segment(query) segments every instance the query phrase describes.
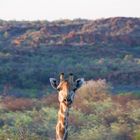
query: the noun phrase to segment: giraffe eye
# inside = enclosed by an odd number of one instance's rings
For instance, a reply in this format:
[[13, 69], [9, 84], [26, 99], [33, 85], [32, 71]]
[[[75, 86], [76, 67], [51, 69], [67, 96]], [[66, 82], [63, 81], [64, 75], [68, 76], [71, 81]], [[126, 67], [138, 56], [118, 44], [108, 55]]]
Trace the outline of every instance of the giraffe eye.
[[78, 88], [74, 88], [73, 91], [75, 92], [77, 89]]

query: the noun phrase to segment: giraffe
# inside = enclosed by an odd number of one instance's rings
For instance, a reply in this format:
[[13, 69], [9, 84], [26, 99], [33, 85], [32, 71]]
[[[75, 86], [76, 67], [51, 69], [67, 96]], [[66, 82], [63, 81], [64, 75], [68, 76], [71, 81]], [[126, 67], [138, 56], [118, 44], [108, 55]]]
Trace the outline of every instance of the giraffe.
[[74, 77], [72, 73], [70, 74], [67, 80], [64, 77], [64, 73], [61, 73], [60, 75], [60, 79], [59, 83], [55, 78], [50, 78], [50, 82], [52, 87], [58, 91], [58, 97], [59, 105], [58, 118], [56, 128], [56, 140], [67, 140], [68, 134], [68, 124], [69, 110], [74, 100], [74, 98], [76, 90], [80, 88], [84, 83], [84, 78], [80, 78], [74, 81]]

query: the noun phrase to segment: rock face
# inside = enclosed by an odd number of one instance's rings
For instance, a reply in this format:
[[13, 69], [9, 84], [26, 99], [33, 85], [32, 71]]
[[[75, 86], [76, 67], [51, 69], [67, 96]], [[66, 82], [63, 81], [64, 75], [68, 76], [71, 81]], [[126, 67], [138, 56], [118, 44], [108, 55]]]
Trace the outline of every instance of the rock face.
[[48, 45], [81, 45], [79, 46], [86, 45], [90, 45], [97, 44], [104, 45], [108, 44], [115, 45], [132, 46], [136, 46], [140, 45], [140, 18], [132, 18], [116, 17], [114, 18], [103, 19], [97, 20], [83, 20], [79, 19], [73, 20], [66, 20], [49, 22], [45, 21], [36, 21], [32, 22], [22, 21], [21, 22], [15, 21], [0, 21], [0, 36], [1, 44], [5, 44], [5, 39], [7, 43], [8, 41], [7, 45], [22, 46], [22, 45], [27, 46], [37, 46], [41, 44]]

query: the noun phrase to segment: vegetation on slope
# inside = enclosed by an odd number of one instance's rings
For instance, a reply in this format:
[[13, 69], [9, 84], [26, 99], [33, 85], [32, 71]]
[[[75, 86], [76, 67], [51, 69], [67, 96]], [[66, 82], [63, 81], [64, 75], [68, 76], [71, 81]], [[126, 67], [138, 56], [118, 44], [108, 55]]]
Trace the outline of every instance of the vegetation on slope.
[[32, 22], [24, 21], [20, 22], [14, 21], [6, 22], [8, 21], [0, 21], [0, 38], [1, 42], [0, 42], [3, 46], [5, 44], [9, 46], [9, 45], [24, 46], [32, 46], [36, 47], [41, 44], [48, 45], [79, 45], [92, 44], [90, 45], [97, 44], [107, 44], [120, 45], [135, 46], [140, 45], [139, 37], [140, 35], [140, 19], [138, 18], [133, 18], [115, 17], [117, 18], [112, 18], [96, 20], [95, 21], [89, 20], [83, 20], [79, 19], [73, 20], [63, 20], [50, 22], [46, 21], [36, 21]]
[[[33, 22], [23, 21], [0, 21], [0, 94], [4, 95], [0, 97], [0, 140], [5, 140], [9, 139], [18, 140], [22, 139], [27, 140], [53, 140], [55, 137], [55, 127], [57, 119], [58, 103], [57, 94], [50, 94], [51, 92], [48, 79], [51, 77], [56, 77], [60, 72], [73, 73], [78, 77], [83, 76], [86, 80], [91, 79], [100, 79], [96, 81], [89, 81], [76, 93], [75, 100], [70, 112], [70, 116], [69, 120], [70, 124], [69, 131], [69, 139], [86, 140], [140, 140], [140, 101], [139, 97], [140, 71], [140, 18], [129, 18], [117, 17], [115, 18], [103, 19], [94, 21], [77, 19], [72, 21], [68, 20], [50, 22], [46, 21], [37, 21]], [[119, 90], [125, 87], [130, 88], [132, 86], [134, 90], [138, 89], [136, 97], [133, 92], [119, 95], [112, 95], [111, 86], [106, 83], [106, 81], [112, 84], [115, 89]], [[24, 97], [31, 97], [30, 99]], [[100, 80], [101, 78], [106, 80]]]
[[[135, 97], [131, 95], [116, 95], [112, 96], [110, 93], [110, 86], [103, 80], [93, 81], [91, 80], [86, 83], [76, 94], [75, 98], [74, 103], [70, 111], [69, 126], [69, 140], [77, 139], [78, 140], [136, 140], [140, 140], [140, 99]], [[55, 137], [55, 127], [57, 119], [58, 103], [57, 96], [56, 94], [52, 94], [39, 100], [27, 99], [22, 98], [18, 99], [14, 102], [12, 101], [16, 99], [9, 97], [7, 97], [0, 102], [0, 110], [1, 114], [0, 119], [0, 139], [4, 140], [11, 139], [17, 140], [21, 139], [34, 140], [53, 140]], [[10, 101], [13, 104], [10, 107]], [[23, 109], [24, 105], [26, 107]], [[26, 101], [26, 105], [24, 104]]]
[[117, 18], [102, 19], [93, 21], [89, 20], [80, 20], [82, 19], [55, 21], [51, 22], [45, 21], [34, 21], [30, 22], [26, 21], [0, 21], [0, 94], [10, 94], [18, 96], [39, 97], [43, 95], [48, 91], [49, 77], [57, 76], [61, 72], [69, 73], [72, 72], [77, 76], [82, 76], [87, 80], [92, 78], [94, 79], [105, 78], [109, 82], [116, 86], [119, 85], [139, 86], [140, 82], [140, 60], [139, 56], [140, 52], [140, 18], [131, 18], [115, 17]]
[[[105, 78], [109, 82], [111, 82], [116, 88], [116, 85], [127, 85], [138, 86], [140, 83], [140, 57], [139, 59], [140, 48], [139, 46], [133, 48], [120, 46], [122, 47], [106, 46], [51, 46], [47, 47], [45, 46], [41, 46], [38, 48], [10, 47], [5, 47], [1, 46], [0, 49], [0, 89], [1, 93], [5, 92], [4, 88], [9, 87], [7, 90], [7, 94], [13, 94], [17, 96], [25, 96], [32, 97], [35, 95], [36, 97], [41, 95], [46, 94], [46, 90], [50, 90], [46, 86], [49, 85], [49, 77], [55, 77], [61, 72], [69, 73], [71, 72], [75, 74], [75, 76], [82, 76], [87, 80], [92, 78], [94, 79]], [[26, 94], [30, 92], [30, 95]]]

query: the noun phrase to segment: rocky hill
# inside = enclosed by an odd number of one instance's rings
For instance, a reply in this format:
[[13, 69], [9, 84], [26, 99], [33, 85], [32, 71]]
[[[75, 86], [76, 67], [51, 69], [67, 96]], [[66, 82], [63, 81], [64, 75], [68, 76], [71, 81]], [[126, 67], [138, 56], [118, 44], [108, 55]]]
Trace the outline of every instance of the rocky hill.
[[49, 45], [81, 45], [93, 45], [97, 44], [104, 45], [109, 44], [113, 45], [134, 46], [140, 45], [140, 18], [132, 18], [116, 17], [114, 18], [103, 19], [97, 20], [84, 20], [80, 19], [70, 20], [63, 20], [50, 22], [46, 21], [34, 21], [30, 22], [26, 21], [0, 21], [0, 44], [2, 45], [23, 46], [39, 46], [40, 44]]
[[[139, 87], [140, 83], [140, 18], [133, 18], [115, 17], [117, 18], [112, 18], [96, 20], [95, 21], [78, 19], [74, 20], [65, 20], [49, 22], [47, 21], [5, 21], [1, 20], [0, 23], [0, 94], [6, 85], [9, 85], [14, 88], [11, 91], [11, 92], [18, 95], [22, 94], [26, 95], [28, 92], [25, 90], [25, 92], [18, 90], [20, 89], [31, 89], [33, 94], [41, 94], [43, 90], [46, 91], [45, 88], [48, 83], [49, 86], [49, 78], [54, 76], [55, 77], [61, 72], [69, 73], [71, 72], [79, 77], [83, 76], [86, 80], [93, 79], [105, 79], [116, 87], [116, 85], [122, 87], [126, 86], [130, 88], [130, 85], [135, 88], [135, 86]], [[41, 89], [41, 92], [37, 92], [36, 89]], [[18, 91], [14, 91], [16, 87]]]

